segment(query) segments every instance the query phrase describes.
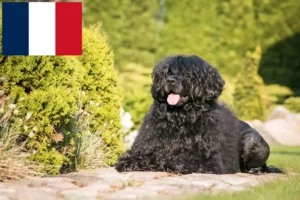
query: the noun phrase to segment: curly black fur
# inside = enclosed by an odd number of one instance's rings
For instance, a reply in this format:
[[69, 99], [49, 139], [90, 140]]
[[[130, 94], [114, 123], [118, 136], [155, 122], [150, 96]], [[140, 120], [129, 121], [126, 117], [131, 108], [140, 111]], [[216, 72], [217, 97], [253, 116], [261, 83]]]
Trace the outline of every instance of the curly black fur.
[[[151, 90], [154, 102], [146, 116], [135, 141], [130, 150], [127, 151], [120, 157], [115, 166], [119, 172], [126, 171], [165, 171], [181, 173], [185, 174], [194, 172], [220, 174], [242, 172], [247, 172], [252, 168], [256, 168], [260, 167], [267, 173], [268, 169], [266, 162], [269, 156], [269, 146], [257, 131], [253, 129], [246, 123], [237, 119], [233, 113], [224, 105], [217, 103], [217, 99], [223, 91], [224, 82], [217, 70], [208, 63], [196, 56], [170, 56], [158, 63], [153, 72], [153, 84]], [[167, 100], [170, 94], [180, 95], [180, 100], [171, 103]]]

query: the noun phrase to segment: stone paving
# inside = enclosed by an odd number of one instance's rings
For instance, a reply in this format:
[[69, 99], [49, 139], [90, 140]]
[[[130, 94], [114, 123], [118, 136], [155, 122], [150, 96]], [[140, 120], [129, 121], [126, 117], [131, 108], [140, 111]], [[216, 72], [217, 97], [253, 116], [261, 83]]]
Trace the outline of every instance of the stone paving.
[[172, 199], [191, 195], [202, 192], [212, 194], [220, 192], [231, 192], [244, 190], [267, 181], [285, 177], [284, 175], [272, 174], [264, 174], [260, 175], [246, 174], [241, 173], [228, 175], [197, 174], [179, 175], [162, 172], [140, 172], [118, 173], [112, 168], [107, 168], [89, 171], [84, 171], [53, 177], [36, 178], [28, 180], [22, 180], [10, 183], [0, 183], [0, 200], [91, 200], [124, 200], [147, 199]]

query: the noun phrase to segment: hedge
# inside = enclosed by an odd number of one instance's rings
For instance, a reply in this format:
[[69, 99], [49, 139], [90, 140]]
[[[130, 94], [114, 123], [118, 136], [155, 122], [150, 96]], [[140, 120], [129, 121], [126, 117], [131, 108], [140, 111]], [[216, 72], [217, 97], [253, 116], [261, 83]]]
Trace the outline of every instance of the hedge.
[[92, 162], [82, 156], [87, 154], [83, 152], [83, 136], [92, 135], [101, 142], [102, 146], [95, 149], [89, 149], [93, 155], [100, 148], [103, 155], [95, 155], [93, 159], [101, 160], [102, 165], [113, 164], [123, 149], [121, 142], [120, 129], [120, 97], [116, 71], [114, 70], [113, 53], [106, 43], [107, 36], [99, 32], [99, 25], [83, 30], [83, 55], [79, 57], [65, 56], [66, 57], [44, 56], [0, 56], [1, 98], [5, 98], [8, 102], [5, 106], [17, 104], [18, 110], [11, 120], [12, 125], [17, 120], [23, 120], [23, 125], [18, 127], [22, 131], [18, 140], [28, 140], [27, 148], [31, 154], [30, 159], [44, 165], [47, 174], [55, 174], [80, 168], [87, 167], [83, 162]]

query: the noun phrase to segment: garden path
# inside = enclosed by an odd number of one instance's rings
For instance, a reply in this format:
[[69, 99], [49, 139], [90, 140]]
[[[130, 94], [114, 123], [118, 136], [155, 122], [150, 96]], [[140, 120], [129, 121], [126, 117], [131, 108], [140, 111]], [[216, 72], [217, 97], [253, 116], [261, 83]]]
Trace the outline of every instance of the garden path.
[[90, 171], [83, 171], [62, 175], [55, 177], [47, 177], [22, 180], [9, 183], [0, 183], [0, 200], [55, 200], [123, 200], [146, 199], [172, 199], [188, 195], [192, 195], [201, 192], [212, 194], [222, 192], [231, 192], [244, 190], [271, 180], [284, 177], [284, 175], [272, 174], [263, 174], [259, 175], [236, 173], [238, 174], [223, 175], [201, 174], [178, 175], [162, 172], [139, 172], [119, 173], [112, 168], [104, 168]]

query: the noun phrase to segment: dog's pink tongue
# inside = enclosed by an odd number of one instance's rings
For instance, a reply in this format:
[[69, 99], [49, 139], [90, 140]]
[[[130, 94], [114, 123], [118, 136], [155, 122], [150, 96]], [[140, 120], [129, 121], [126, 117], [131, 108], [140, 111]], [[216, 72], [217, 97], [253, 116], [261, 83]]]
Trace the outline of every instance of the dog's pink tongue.
[[167, 100], [168, 104], [171, 105], [175, 105], [179, 102], [180, 98], [180, 95], [176, 94], [169, 94]]

